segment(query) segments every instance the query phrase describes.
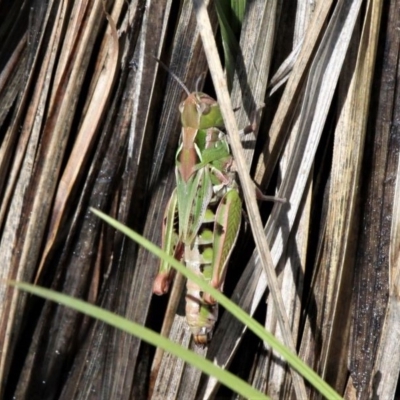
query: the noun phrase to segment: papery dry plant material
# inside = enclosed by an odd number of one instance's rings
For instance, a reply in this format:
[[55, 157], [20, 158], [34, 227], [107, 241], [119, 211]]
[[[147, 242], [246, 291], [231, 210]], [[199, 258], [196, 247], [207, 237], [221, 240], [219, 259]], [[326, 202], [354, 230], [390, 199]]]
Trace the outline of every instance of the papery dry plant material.
[[[253, 120], [255, 110], [265, 103], [258, 132], [242, 137], [248, 166], [262, 190], [276, 191], [289, 199], [290, 208], [276, 207], [269, 213], [265, 229], [294, 340], [302, 357], [341, 393], [350, 398], [394, 398], [400, 360], [395, 344], [398, 330], [398, 203], [399, 149], [397, 77], [399, 54], [399, 0], [287, 2], [248, 1], [244, 16], [231, 97], [239, 129]], [[147, 238], [160, 245], [162, 213], [175, 183], [173, 164], [180, 131], [178, 106], [184, 94], [176, 83], [158, 66], [153, 57], [161, 58], [191, 90], [207, 66], [191, 1], [35, 1], [6, 3], [0, 0], [0, 117], [1, 129], [0, 166], [1, 278], [36, 282], [87, 299], [144, 324], [160, 329], [165, 300], [152, 299], [151, 289], [159, 261], [106, 227], [87, 211], [89, 206], [99, 208], [142, 232]], [[1, 394], [5, 398], [82, 398], [92, 395], [102, 398], [145, 398], [149, 392], [150, 367], [155, 351], [134, 338], [69, 311], [2, 287], [0, 291]], [[224, 313], [208, 349], [195, 349], [240, 375], [274, 398], [289, 398], [293, 392], [290, 374], [282, 361], [250, 336], [231, 316]], [[266, 321], [266, 326], [280, 336], [275, 310], [268, 294], [266, 317], [262, 303], [267, 283], [246, 229], [241, 236], [227, 273], [241, 278], [226, 285], [234, 300], [251, 313]], [[150, 379], [154, 398], [205, 398], [220, 393], [218, 384], [194, 369], [158, 353]], [[175, 316], [178, 299], [168, 308], [172, 335], [185, 346], [193, 346], [180, 315]], [[268, 85], [272, 75], [291, 54], [276, 81], [288, 81], [270, 97]], [[218, 21], [212, 1], [208, 7], [214, 31], [218, 38]], [[319, 396], [310, 390], [310, 399]]]

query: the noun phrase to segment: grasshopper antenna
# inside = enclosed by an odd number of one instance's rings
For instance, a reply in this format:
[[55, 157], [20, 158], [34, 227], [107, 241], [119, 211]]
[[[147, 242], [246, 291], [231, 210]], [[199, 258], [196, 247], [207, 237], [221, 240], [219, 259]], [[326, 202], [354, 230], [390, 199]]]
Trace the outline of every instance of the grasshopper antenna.
[[168, 68], [168, 66], [159, 59], [154, 56], [152, 56], [165, 70], [169, 73], [182, 88], [187, 94], [189, 96], [191, 95], [190, 91], [188, 89], [178, 76]]
[[196, 91], [197, 92], [199, 92], [199, 88], [202, 77], [203, 78], [205, 74], [203, 73], [197, 78], [196, 83], [196, 87], [195, 85]]

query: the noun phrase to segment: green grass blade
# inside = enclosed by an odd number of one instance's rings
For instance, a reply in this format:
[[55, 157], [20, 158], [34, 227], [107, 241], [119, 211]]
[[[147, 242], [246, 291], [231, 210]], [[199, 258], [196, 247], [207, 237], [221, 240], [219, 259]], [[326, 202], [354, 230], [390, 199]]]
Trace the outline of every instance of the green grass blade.
[[215, 2], [216, 9], [220, 27], [225, 61], [225, 67], [227, 76], [228, 88], [232, 87], [235, 65], [237, 56], [240, 50], [237, 36], [240, 31], [242, 21], [244, 13], [245, 4], [245, 0], [237, 0], [232, 2], [226, 1], [219, 1]]
[[241, 27], [243, 20], [244, 17], [247, 0], [232, 0], [230, 1], [230, 5], [232, 12], [233, 17], [232, 19], [233, 23], [232, 24], [232, 29], [236, 35], [241, 28]]
[[92, 211], [106, 222], [129, 237], [155, 255], [166, 261], [179, 272], [187, 278], [197, 284], [203, 290], [211, 295], [222, 306], [244, 324], [261, 339], [267, 343], [270, 347], [278, 352], [288, 363], [293, 368], [297, 371], [316, 389], [324, 396], [329, 399], [341, 399], [342, 397], [322, 379], [304, 362], [288, 349], [260, 324], [220, 292], [209, 285], [202, 279], [197, 276], [174, 258], [166, 253], [161, 249], [137, 233], [110, 217], [98, 210], [92, 209]]
[[135, 336], [153, 345], [161, 348], [165, 351], [173, 354], [188, 363], [196, 367], [206, 374], [216, 378], [227, 387], [246, 398], [257, 399], [269, 399], [269, 397], [255, 389], [247, 383], [229, 372], [217, 366], [210, 361], [179, 345], [149, 329], [111, 312], [86, 302], [64, 294], [48, 289], [25, 283], [11, 281], [9, 284], [19, 289], [69, 307], [102, 321], [112, 326]]

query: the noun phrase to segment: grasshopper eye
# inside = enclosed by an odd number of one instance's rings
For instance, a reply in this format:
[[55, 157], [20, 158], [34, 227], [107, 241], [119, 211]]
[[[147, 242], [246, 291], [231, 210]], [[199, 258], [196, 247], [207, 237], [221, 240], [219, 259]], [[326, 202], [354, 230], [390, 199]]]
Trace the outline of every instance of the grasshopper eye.
[[203, 102], [199, 102], [201, 103], [197, 103], [196, 106], [199, 114], [204, 115], [206, 115], [210, 113], [211, 107], [207, 104]]

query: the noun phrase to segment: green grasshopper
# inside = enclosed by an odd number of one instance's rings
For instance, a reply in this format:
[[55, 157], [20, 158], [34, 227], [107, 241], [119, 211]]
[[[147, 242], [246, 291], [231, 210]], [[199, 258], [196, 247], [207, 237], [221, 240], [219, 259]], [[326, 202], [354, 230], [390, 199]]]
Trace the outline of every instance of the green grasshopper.
[[[167, 253], [184, 262], [187, 267], [210, 283], [215, 289], [222, 290], [228, 261], [237, 239], [240, 227], [242, 204], [234, 174], [231, 170], [233, 160], [225, 134], [222, 130], [224, 125], [219, 106], [216, 100], [201, 92], [190, 92], [176, 76], [172, 74], [189, 96], [180, 105], [182, 128], [180, 144], [176, 156], [176, 188], [172, 194], [164, 213], [162, 236], [162, 247]], [[193, 282], [187, 281], [186, 318], [196, 343], [204, 346], [210, 340], [218, 312], [218, 306], [213, 298], [200, 290]], [[172, 277], [172, 269], [168, 263], [161, 262], [160, 269], [153, 286], [153, 293], [160, 295], [168, 291]]]
[[[196, 90], [192, 94], [174, 73], [158, 60], [163, 67], [167, 69], [187, 94], [187, 98], [181, 103], [179, 108], [181, 115], [182, 129], [180, 142], [176, 156], [176, 165], [175, 170], [177, 187], [173, 192], [164, 213], [162, 236], [162, 247], [164, 251], [181, 261], [197, 275], [201, 276], [215, 288], [222, 291], [229, 259], [237, 239], [240, 228], [242, 204], [232, 166], [233, 160], [225, 133], [222, 131], [224, 124], [218, 103], [212, 97]], [[196, 343], [204, 346], [210, 340], [218, 312], [218, 306], [213, 298], [204, 292], [193, 282], [187, 281], [186, 318]], [[168, 263], [161, 261], [160, 269], [153, 286], [153, 293], [160, 295], [167, 293], [173, 276], [173, 271]], [[256, 188], [257, 195], [260, 199], [285, 203], [284, 199], [264, 195]]]

